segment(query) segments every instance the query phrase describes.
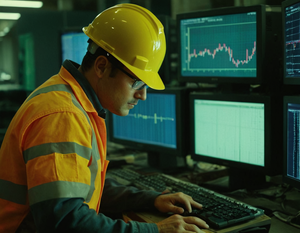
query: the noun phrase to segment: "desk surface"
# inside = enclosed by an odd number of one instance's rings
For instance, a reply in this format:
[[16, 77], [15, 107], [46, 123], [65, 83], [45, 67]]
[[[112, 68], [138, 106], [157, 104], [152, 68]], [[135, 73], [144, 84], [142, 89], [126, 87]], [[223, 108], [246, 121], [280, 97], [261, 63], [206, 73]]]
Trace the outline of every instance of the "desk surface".
[[[226, 194], [228, 196], [253, 206], [261, 208], [266, 210], [265, 212], [267, 216], [270, 216], [271, 224], [269, 233], [299, 233], [300, 229], [285, 222], [279, 219], [272, 214], [276, 211], [288, 213], [291, 215], [296, 215], [296, 213], [300, 211], [300, 194], [298, 190], [292, 188], [285, 192], [287, 187], [282, 186], [282, 178], [279, 176], [270, 178], [270, 187], [267, 187], [264, 189], [252, 191], [252, 192], [244, 190], [237, 190], [234, 192]], [[221, 183], [223, 185], [227, 182], [228, 177], [224, 176], [208, 183], [216, 185]], [[284, 191], [284, 194], [279, 193]]]
[[[226, 233], [238, 230], [249, 227], [250, 226], [254, 227], [255, 226], [263, 226], [266, 224], [271, 224], [270, 228], [269, 233], [299, 233], [299, 229], [293, 226], [287, 224], [280, 220], [279, 220], [275, 217], [269, 218], [268, 216], [264, 215], [246, 224], [243, 224], [238, 226], [232, 227], [217, 231], [212, 229], [208, 230], [203, 230], [208, 233], [214, 232], [212, 233]], [[124, 216], [125, 219], [130, 220], [146, 222], [156, 222], [160, 221], [165, 218], [165, 216], [157, 213], [142, 212], [138, 213], [134, 213], [130, 212], [131, 213], [126, 213]]]
[[299, 233], [300, 229], [293, 226], [287, 224], [280, 220], [275, 217], [272, 217], [271, 220], [271, 227], [269, 233]]
[[[229, 193], [228, 196], [253, 206], [262, 208], [266, 210], [266, 215], [260, 218], [258, 222], [266, 224], [264, 223], [271, 222], [270, 233], [299, 233], [300, 229], [282, 221], [273, 215], [273, 211], [281, 211], [295, 215], [300, 209], [300, 195], [299, 190], [292, 189], [285, 193], [281, 196], [277, 194], [285, 187], [280, 187], [282, 183], [281, 177], [271, 178], [271, 183], [275, 185], [272, 187], [268, 187], [264, 190], [259, 190], [251, 193], [244, 190], [238, 190], [235, 192]], [[164, 216], [157, 216], [150, 213], [136, 213], [135, 217], [139, 215], [141, 220], [143, 219], [149, 221], [153, 218], [157, 220]], [[186, 177], [193, 176], [195, 179], [195, 173], [191, 174], [178, 174], [174, 177], [188, 182], [195, 183], [193, 179], [193, 181]], [[216, 171], [219, 172], [217, 176], [221, 175], [223, 177], [218, 177], [210, 182], [213, 183], [218, 184], [226, 182], [226, 177], [222, 171]], [[198, 175], [206, 178], [212, 174], [200, 174]], [[229, 231], [217, 231], [220, 232], [231, 232]], [[227, 193], [220, 193], [227, 195]], [[217, 192], [219, 190], [213, 190]], [[198, 182], [197, 184], [201, 186]]]
[[[271, 223], [271, 218], [265, 215], [264, 215], [257, 218], [246, 223], [231, 227], [219, 230], [211, 229], [203, 229], [202, 231], [209, 233], [225, 233], [241, 231], [241, 230], [256, 227], [267, 226], [268, 228]], [[154, 223], [161, 221], [166, 218], [166, 215], [158, 213], [143, 212], [135, 213], [132, 212], [124, 214], [124, 218], [127, 220], [131, 220], [143, 222]]]

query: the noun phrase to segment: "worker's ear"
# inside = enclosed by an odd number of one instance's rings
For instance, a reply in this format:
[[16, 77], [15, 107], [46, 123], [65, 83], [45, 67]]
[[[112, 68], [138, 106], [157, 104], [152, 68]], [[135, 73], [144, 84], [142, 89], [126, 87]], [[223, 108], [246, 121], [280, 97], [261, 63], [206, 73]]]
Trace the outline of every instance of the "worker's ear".
[[101, 78], [103, 75], [105, 71], [108, 67], [109, 66], [109, 62], [107, 58], [104, 56], [98, 56], [95, 61], [94, 64], [94, 70], [98, 77]]

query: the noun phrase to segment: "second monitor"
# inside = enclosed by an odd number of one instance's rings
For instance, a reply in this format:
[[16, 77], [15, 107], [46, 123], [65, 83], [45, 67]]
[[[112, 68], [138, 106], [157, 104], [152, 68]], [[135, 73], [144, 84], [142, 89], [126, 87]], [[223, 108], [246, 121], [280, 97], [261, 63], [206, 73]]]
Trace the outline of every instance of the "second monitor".
[[66, 31], [61, 34], [61, 44], [62, 62], [64, 62], [64, 60], [69, 59], [79, 64], [81, 64], [83, 58], [86, 53], [88, 45], [88, 40], [89, 38], [81, 31]]
[[192, 158], [196, 160], [219, 164], [229, 167], [229, 187], [233, 189], [238, 188], [255, 188], [266, 182], [266, 175], [281, 174], [282, 166], [282, 130], [280, 126], [282, 123], [282, 108], [280, 102], [268, 96], [256, 95], [229, 95], [209, 93], [194, 93], [190, 95], [191, 147]]
[[185, 166], [185, 157], [188, 152], [188, 128], [188, 111], [187, 107], [188, 99], [188, 91], [184, 88], [170, 88], [162, 91], [148, 90], [146, 101], [141, 101], [131, 110], [127, 116], [119, 116], [112, 114], [109, 115], [109, 134], [110, 141], [141, 151], [148, 153], [148, 165], [165, 171], [172, 170]]

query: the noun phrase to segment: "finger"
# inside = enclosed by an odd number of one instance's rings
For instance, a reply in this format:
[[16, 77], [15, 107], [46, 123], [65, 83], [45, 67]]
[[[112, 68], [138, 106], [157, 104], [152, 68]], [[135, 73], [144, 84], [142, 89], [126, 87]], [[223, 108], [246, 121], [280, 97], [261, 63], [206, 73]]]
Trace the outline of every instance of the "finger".
[[192, 207], [190, 202], [185, 202], [185, 206], [187, 211], [190, 213], [192, 212]]
[[192, 197], [183, 193], [178, 193], [178, 197], [177, 195], [178, 200], [177, 201], [181, 203], [189, 213], [192, 211], [191, 201], [193, 201]]
[[197, 226], [193, 224], [187, 224], [186, 226], [185, 224], [185, 229], [187, 232], [191, 232], [196, 233], [194, 232], [198, 233], [202, 233], [203, 231]]
[[184, 208], [176, 206], [173, 206], [172, 209], [171, 213], [172, 212], [175, 214], [183, 214], [184, 212]]
[[187, 217], [183, 217], [184, 221], [189, 224], [194, 224], [199, 227], [201, 228], [205, 228], [205, 229], [209, 228], [209, 225], [203, 220], [197, 217], [194, 217], [191, 216]]
[[192, 199], [191, 204], [192, 206], [196, 208], [200, 209], [204, 206], [203, 205], [193, 200]]
[[[194, 201], [192, 197], [183, 193], [179, 192], [174, 195], [174, 204], [177, 203], [181, 203], [181, 204], [185, 209], [187, 211], [190, 212], [188, 213], [192, 212], [192, 206], [196, 208], [201, 209], [202, 207], [203, 206], [199, 203], [195, 201]], [[182, 214], [184, 211], [184, 209], [180, 208], [177, 208], [174, 206], [173, 214], [174, 213]]]
[[190, 200], [187, 199], [187, 198], [183, 198], [179, 201], [177, 202], [181, 204], [179, 205], [183, 207], [182, 208], [177, 206], [173, 206], [179, 211], [179, 210], [182, 212], [178, 212], [176, 213], [180, 213], [180, 214], [184, 212], [184, 210], [189, 211], [187, 212], [191, 213], [192, 209], [191, 205]]
[[192, 207], [199, 209], [200, 209], [204, 206], [203, 205], [195, 201], [191, 196], [184, 194], [187, 198], [187, 201], [189, 201], [185, 203], [186, 209], [186, 210], [190, 212], [192, 211]]
[[199, 203], [193, 200], [192, 197], [188, 196], [190, 198], [188, 198], [182, 201], [185, 203], [183, 203], [187, 211], [190, 213], [192, 212], [192, 207], [199, 209], [201, 209], [203, 207], [202, 204]]

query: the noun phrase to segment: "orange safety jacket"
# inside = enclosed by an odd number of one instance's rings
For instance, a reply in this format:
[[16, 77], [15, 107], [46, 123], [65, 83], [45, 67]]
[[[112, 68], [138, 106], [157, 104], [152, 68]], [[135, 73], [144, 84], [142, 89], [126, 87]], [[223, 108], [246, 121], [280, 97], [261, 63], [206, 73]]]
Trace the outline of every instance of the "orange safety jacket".
[[79, 84], [63, 66], [59, 73], [48, 80], [34, 91], [26, 100], [13, 118], [4, 138], [0, 152], [0, 232], [10, 233], [15, 231], [30, 211], [30, 205], [40, 202], [58, 198], [82, 198], [87, 205], [98, 213], [108, 162], [106, 158], [106, 130], [104, 118], [98, 117], [98, 113]]

